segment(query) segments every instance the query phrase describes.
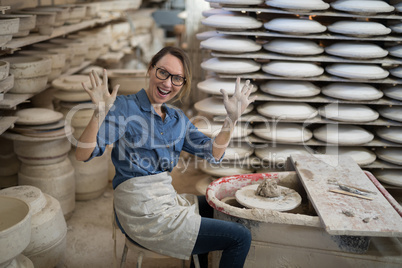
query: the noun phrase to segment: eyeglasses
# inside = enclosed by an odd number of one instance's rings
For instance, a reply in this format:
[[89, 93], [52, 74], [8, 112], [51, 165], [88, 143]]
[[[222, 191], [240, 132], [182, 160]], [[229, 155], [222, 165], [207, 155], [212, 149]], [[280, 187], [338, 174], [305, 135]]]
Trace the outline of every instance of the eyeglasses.
[[179, 75], [175, 75], [171, 74], [167, 71], [163, 69], [159, 68], [155, 66], [156, 67], [156, 71], [155, 73], [157, 78], [161, 80], [165, 80], [171, 77], [171, 81], [173, 85], [177, 86], [181, 86], [182, 85], [186, 82], [186, 78], [183, 77]]

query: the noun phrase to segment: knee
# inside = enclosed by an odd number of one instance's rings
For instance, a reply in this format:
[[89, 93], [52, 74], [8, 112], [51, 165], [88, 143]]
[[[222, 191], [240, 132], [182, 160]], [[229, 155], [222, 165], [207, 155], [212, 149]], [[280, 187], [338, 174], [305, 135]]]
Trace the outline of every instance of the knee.
[[249, 229], [243, 225], [239, 223], [238, 224], [238, 229], [237, 234], [238, 234], [242, 244], [249, 247], [251, 244], [252, 237], [251, 233]]

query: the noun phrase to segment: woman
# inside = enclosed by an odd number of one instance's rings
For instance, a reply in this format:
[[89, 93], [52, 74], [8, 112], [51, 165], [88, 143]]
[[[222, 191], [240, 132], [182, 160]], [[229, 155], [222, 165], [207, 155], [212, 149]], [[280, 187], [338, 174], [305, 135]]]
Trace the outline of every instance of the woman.
[[149, 87], [133, 95], [116, 97], [119, 85], [109, 95], [107, 74], [104, 69], [103, 82], [94, 71], [90, 75], [92, 90], [83, 84], [84, 88], [91, 98], [96, 107], [92, 118], [80, 138], [76, 151], [76, 158], [81, 161], [87, 161], [94, 157], [102, 155], [106, 145], [113, 143], [112, 160], [116, 170], [116, 174], [113, 180], [115, 213], [123, 233], [140, 245], [159, 253], [186, 260], [193, 254], [204, 254], [216, 250], [223, 250], [219, 267], [243, 267], [251, 242], [250, 231], [240, 224], [212, 219], [212, 208], [206, 203], [205, 198], [192, 195], [177, 195], [171, 184], [172, 179], [169, 174], [177, 163], [182, 150], [206, 159], [212, 163], [220, 163], [237, 121], [248, 105], [256, 99], [249, 97], [252, 89], [248, 80], [240, 90], [240, 78], [236, 82], [236, 92], [231, 98], [222, 90], [227, 117], [220, 132], [215, 139], [210, 139], [198, 130], [181, 111], [165, 104], [176, 97], [180, 99], [188, 93], [191, 87], [191, 73], [189, 57], [180, 49], [173, 47], [165, 47], [152, 58], [148, 68]]

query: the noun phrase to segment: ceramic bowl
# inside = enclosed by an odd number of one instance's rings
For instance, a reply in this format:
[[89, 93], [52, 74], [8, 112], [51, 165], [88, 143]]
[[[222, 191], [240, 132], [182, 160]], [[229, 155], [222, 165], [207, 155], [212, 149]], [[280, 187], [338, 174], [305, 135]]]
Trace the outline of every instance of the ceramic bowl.
[[31, 218], [29, 205], [25, 202], [17, 198], [0, 195], [0, 248], [1, 252], [0, 257], [0, 267], [8, 267], [12, 260], [20, 254], [28, 245], [30, 241], [31, 231]]
[[283, 18], [275, 18], [265, 23], [264, 24], [264, 28], [268, 30], [297, 35], [308, 34], [321, 33], [326, 31], [327, 27], [314, 20], [303, 19]]
[[234, 74], [251, 73], [260, 70], [261, 65], [253, 60], [245, 59], [218, 58], [211, 58], [201, 63], [201, 68], [210, 71], [219, 73]]
[[10, 63], [8, 61], [0, 60], [0, 81], [1, 81], [5, 79], [9, 76]]
[[331, 3], [331, 7], [336, 10], [342, 11], [350, 13], [366, 15], [373, 15], [379, 13], [388, 13], [394, 11], [395, 8], [384, 1], [380, 1], [372, 0], [369, 1], [365, 0], [338, 0]]
[[314, 63], [306, 62], [299, 62], [277, 61], [271, 61], [263, 65], [262, 68], [263, 71], [270, 74], [279, 76], [296, 77], [302, 78], [305, 77], [313, 77], [322, 75], [324, 72], [323, 68]]
[[366, 59], [377, 58], [381, 58], [387, 56], [388, 51], [379, 46], [375, 44], [369, 43], [365, 43], [343, 42], [338, 42], [326, 47], [325, 48], [325, 52], [328, 54], [346, 58]]
[[15, 79], [22, 78], [30, 78], [42, 76], [50, 74], [51, 70], [52, 60], [50, 59], [38, 57], [30, 56], [15, 56], [11, 57], [1, 59], [10, 63], [10, 73], [14, 74]]
[[20, 10], [16, 12], [15, 13], [15, 14], [36, 15], [36, 25], [35, 29], [42, 35], [50, 35], [53, 33], [56, 22], [56, 12], [51, 12], [28, 10]]
[[217, 51], [221, 51], [227, 53], [238, 53], [255, 52], [260, 50], [262, 46], [258, 44], [254, 41], [250, 39], [243, 37], [227, 36], [222, 37], [213, 37], [201, 42], [200, 44], [203, 48]]
[[19, 29], [19, 18], [1, 18], [0, 16], [0, 47], [2, 47], [8, 43], [12, 38], [14, 34], [18, 33]]
[[270, 118], [274, 118], [278, 120], [303, 120], [315, 117], [318, 113], [316, 109], [310, 105], [306, 103], [288, 102], [274, 101], [276, 102], [267, 102], [260, 105], [257, 108], [258, 113], [262, 115]]
[[378, 112], [377, 112], [365, 105], [353, 104], [328, 104], [330, 105], [321, 106], [318, 110], [320, 115], [328, 119], [337, 121], [352, 122], [368, 122], [376, 120], [379, 116]]
[[57, 53], [53, 51], [47, 51], [27, 50], [22, 50], [18, 52], [18, 54], [23, 55], [40, 56], [38, 57], [48, 58], [52, 60], [51, 68], [51, 72], [48, 76], [48, 81], [51, 81], [57, 78], [61, 75], [63, 69], [66, 63], [66, 55], [62, 53]]
[[257, 136], [264, 139], [277, 142], [283, 142], [296, 143], [305, 142], [311, 139], [313, 135], [311, 131], [300, 124], [292, 123], [281, 123], [283, 122], [277, 123], [271, 124], [264, 124], [266, 123], [257, 124], [253, 129], [253, 133]]
[[266, 5], [277, 8], [293, 11], [299, 11], [306, 12], [314, 10], [325, 10], [329, 8], [330, 6], [329, 4], [321, 0], [310, 0], [306, 1], [292, 0], [268, 0], [264, 2]]
[[0, 18], [6, 18], [10, 19], [15, 18], [19, 18], [19, 25], [18, 32], [14, 34], [13, 33], [13, 37], [23, 37], [29, 35], [30, 31], [34, 29], [36, 25], [36, 15], [24, 14], [26, 15], [20, 14], [2, 14], [1, 13]]
[[402, 86], [397, 85], [397, 86], [390, 87], [383, 90], [384, 94], [388, 97], [393, 99], [400, 100], [402, 101]]
[[350, 100], [363, 101], [367, 101], [380, 99], [383, 95], [383, 91], [380, 90], [373, 86], [369, 84], [353, 83], [332, 83], [322, 87], [322, 93], [327, 96], [338, 99]]
[[[222, 96], [221, 89], [224, 89], [229, 96], [233, 95], [235, 91], [236, 79], [231, 79], [212, 77], [198, 83], [197, 86], [198, 89], [208, 94], [217, 95]], [[252, 92], [256, 92], [258, 87], [252, 83], [250, 84], [253, 85]], [[241, 80], [240, 84], [241, 89], [244, 85], [246, 80]]]
[[317, 55], [323, 53], [324, 49], [316, 43], [310, 40], [285, 39], [274, 39], [263, 45], [263, 48], [268, 51], [286, 55], [304, 56], [311, 55]]
[[87, 6], [83, 5], [65, 4], [61, 5], [57, 5], [59, 6], [57, 7], [68, 8], [69, 12], [69, 17], [66, 23], [71, 24], [75, 24], [80, 22], [85, 18]]
[[40, 92], [44, 90], [46, 87], [50, 73], [49, 74], [49, 75], [40, 76], [28, 78], [15, 78], [14, 80], [14, 84], [13, 88], [9, 90], [10, 93], [23, 94], [35, 94]]
[[316, 128], [313, 133], [315, 138], [321, 141], [333, 144], [343, 145], [347, 146], [356, 145], [362, 145], [372, 141], [374, 137], [372, 133], [361, 127], [352, 125], [338, 125], [329, 124]]
[[64, 8], [57, 7], [51, 6], [37, 6], [39, 7], [25, 9], [23, 10], [32, 11], [46, 12], [55, 13], [56, 17], [55, 16], [55, 21], [53, 25], [53, 26], [58, 27], [63, 26], [65, 23], [69, 18], [69, 10]]
[[328, 30], [331, 32], [341, 34], [362, 37], [377, 36], [386, 35], [390, 33], [391, 29], [386, 27], [382, 24], [377, 22], [367, 21], [337, 21], [328, 26]]
[[76, 5], [79, 6], [85, 6], [86, 8], [86, 14], [84, 18], [85, 19], [94, 19], [98, 17], [99, 16], [100, 8], [100, 3], [80, 3]]
[[261, 22], [254, 18], [248, 16], [244, 16], [220, 15], [212, 15], [202, 20], [201, 23], [204, 25], [217, 28], [232, 29], [239, 30], [256, 29], [260, 28], [263, 24]]
[[283, 97], [297, 98], [301, 97], [310, 97], [318, 95], [320, 92], [320, 88], [310, 82], [304, 81], [289, 81], [274, 80], [263, 83], [260, 86], [261, 91], [273, 95]]
[[345, 63], [347, 64], [339, 63], [331, 64], [324, 69], [330, 74], [341, 77], [352, 79], [365, 79], [369, 80], [378, 79], [383, 79], [389, 76], [389, 72], [377, 65], [371, 64], [363, 64]]

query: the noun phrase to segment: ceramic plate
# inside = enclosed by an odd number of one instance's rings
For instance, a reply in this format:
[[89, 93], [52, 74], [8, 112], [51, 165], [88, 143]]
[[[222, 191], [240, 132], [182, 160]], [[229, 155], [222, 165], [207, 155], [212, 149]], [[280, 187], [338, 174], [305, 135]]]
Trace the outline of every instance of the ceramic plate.
[[402, 101], [402, 86], [398, 85], [399, 86], [390, 87], [383, 90], [384, 94], [388, 97], [393, 99], [400, 100]]
[[322, 93], [327, 96], [334, 98], [347, 100], [366, 101], [375, 100], [380, 99], [383, 95], [383, 91], [379, 90], [373, 86], [368, 84], [352, 83], [331, 83], [326, 86], [322, 87]]
[[63, 118], [63, 114], [50, 109], [42, 108], [29, 108], [27, 109], [20, 110], [15, 113], [15, 116], [19, 117], [15, 124], [28, 125], [35, 125], [48, 124], [56, 122], [62, 119]]
[[206, 2], [221, 4], [228, 5], [259, 5], [265, 2], [263, 1], [265, 0], [206, 0]]
[[285, 39], [275, 39], [270, 41], [263, 46], [265, 50], [281, 54], [290, 55], [302, 56], [311, 55], [317, 55], [323, 53], [324, 49], [314, 42], [310, 40]]
[[274, 81], [269, 81], [262, 84], [260, 86], [261, 91], [270, 94], [277, 96], [294, 98], [303, 97], [310, 97], [318, 95], [320, 92], [320, 88], [314, 85], [313, 83], [304, 81], [288, 81], [272, 80]]
[[379, 46], [375, 44], [366, 43], [342, 42], [338, 42], [326, 47], [325, 48], [325, 52], [328, 54], [346, 58], [366, 59], [377, 58], [381, 58], [387, 56], [388, 51]]
[[261, 147], [255, 149], [255, 155], [259, 157], [262, 161], [265, 161], [275, 163], [286, 163], [286, 162], [288, 158], [292, 154], [305, 154], [303, 155], [311, 154], [304, 146], [298, 145], [275, 144], [275, 146], [267, 146], [263, 148], [259, 148]]
[[13, 130], [20, 131], [31, 131], [31, 132], [35, 131], [39, 131], [54, 130], [62, 128], [65, 126], [65, 120], [60, 120], [54, 123], [45, 124], [35, 125], [22, 125], [14, 127]]
[[218, 178], [227, 176], [231, 176], [241, 174], [250, 174], [254, 172], [254, 169], [248, 168], [243, 165], [238, 164], [222, 163], [217, 165], [215, 164], [211, 164], [205, 160], [200, 164], [199, 169], [205, 173]]
[[59, 90], [55, 92], [54, 91], [53, 96], [57, 99], [67, 102], [84, 102], [89, 101], [91, 100], [90, 96], [86, 93], [86, 91], [81, 92], [67, 91], [63, 90]]
[[301, 204], [301, 197], [297, 192], [292, 189], [280, 186], [277, 186], [282, 192], [281, 196], [272, 198], [257, 196], [255, 193], [259, 185], [260, 184], [253, 184], [243, 187], [236, 191], [235, 196], [237, 201], [242, 205], [248, 208], [255, 208], [272, 210], [279, 211], [288, 211], [293, 209], [297, 207]]
[[402, 78], [402, 67], [400, 66], [392, 69], [390, 69], [390, 73], [394, 76], [400, 78]]
[[327, 27], [330, 32], [337, 33], [347, 35], [362, 37], [373, 36], [386, 35], [390, 33], [391, 29], [387, 28], [382, 24], [377, 22], [359, 21], [337, 21]]
[[329, 73], [336, 76], [352, 79], [383, 79], [389, 76], [389, 72], [385, 70], [379, 66], [372, 64], [351, 64], [336, 63], [327, 66], [325, 70]]
[[402, 169], [388, 169], [380, 170], [377, 169], [373, 170], [373, 175], [381, 182], [391, 185], [399, 187], [402, 187]]
[[200, 44], [202, 48], [218, 51], [230, 53], [242, 53], [259, 51], [263, 47], [254, 41], [246, 37], [226, 36], [222, 37], [213, 37], [203, 41]]
[[383, 106], [378, 108], [378, 113], [379, 111], [380, 115], [386, 118], [397, 121], [402, 122], [402, 106], [394, 106], [390, 107], [386, 106]]
[[302, 120], [315, 117], [318, 113], [315, 108], [306, 103], [286, 102], [274, 101], [276, 102], [267, 102], [258, 106], [257, 109], [258, 113], [265, 116], [282, 120]]
[[262, 70], [265, 72], [273, 75], [291, 77], [298, 77], [298, 78], [319, 76], [323, 74], [324, 70], [323, 68], [313, 63], [305, 62], [298, 62], [276, 61], [272, 61], [267, 63], [262, 66]]
[[197, 33], [196, 36], [197, 39], [203, 41], [201, 40], [206, 40], [213, 37], [224, 36], [225, 36], [224, 34], [220, 34], [216, 31], [204, 31], [206, 32]]
[[397, 12], [402, 12], [402, 2], [395, 4], [394, 6]]
[[327, 147], [321, 147], [318, 149], [318, 153], [329, 155], [350, 156], [359, 166], [363, 166], [368, 165], [372, 163], [376, 160], [376, 155], [373, 151], [363, 147], [356, 147], [352, 146], [348, 147], [329, 146]]
[[90, 79], [88, 75], [71, 75], [69, 76], [61, 77], [56, 79], [52, 81], [52, 86], [58, 89], [60, 89], [68, 91], [80, 91], [85, 92], [84, 88], [82, 87], [82, 83], [84, 83], [88, 88], [92, 88], [91, 87]]
[[366, 14], [387, 13], [391, 12], [395, 9], [394, 7], [389, 5], [387, 2], [383, 1], [369, 0], [371, 1], [363, 0], [339, 0], [332, 3], [331, 2], [331, 7], [336, 10], [343, 11], [351, 13], [360, 14]]
[[303, 11], [320, 10], [324, 10], [328, 9], [330, 5], [321, 0], [302, 0], [304, 1], [296, 0], [269, 0], [265, 1], [266, 5], [287, 10], [298, 11]]
[[218, 73], [235, 74], [251, 73], [260, 70], [261, 66], [260, 64], [252, 60], [246, 59], [241, 59], [221, 58], [211, 58], [201, 63], [201, 67], [206, 70]]
[[[194, 107], [197, 111], [210, 115], [216, 116], [223, 115], [227, 115], [227, 113], [223, 103], [223, 98], [214, 97], [210, 97], [205, 99], [204, 99], [195, 103]], [[243, 114], [246, 114], [252, 111], [254, 107], [251, 103], [246, 109]]]
[[328, 125], [324, 125], [314, 130], [313, 134], [315, 138], [321, 141], [341, 145], [361, 145], [369, 142], [373, 140], [374, 136], [373, 134], [363, 128], [358, 126], [348, 125], [334, 125], [330, 124]]
[[204, 25], [217, 28], [221, 28], [238, 30], [257, 29], [261, 27], [262, 26], [262, 22], [261, 22], [256, 19], [252, 17], [246, 16], [242, 16], [236, 15], [238, 16], [226, 15], [212, 15], [202, 20], [201, 23]]
[[379, 127], [381, 128], [377, 129], [376, 134], [380, 137], [386, 140], [388, 140], [397, 143], [402, 143], [402, 127], [393, 126], [391, 127]]
[[[198, 128], [199, 131], [203, 133], [207, 136], [210, 137], [214, 137], [219, 134], [219, 133], [222, 128], [222, 122], [217, 122], [209, 120], [206, 119], [206, 118], [198, 120], [194, 125]], [[253, 130], [250, 124], [242, 123], [244, 122], [238, 122], [235, 127], [231, 137], [234, 138], [240, 138], [245, 137], [251, 134]]]
[[225, 151], [225, 154], [224, 159], [229, 160], [236, 160], [243, 159], [252, 155], [254, 151], [254, 148], [248, 144], [243, 142], [244, 143], [236, 143], [235, 145], [231, 144], [229, 145]]
[[387, 162], [398, 165], [402, 165], [402, 148], [396, 148], [389, 147], [387, 148], [377, 148], [375, 152], [377, 155], [377, 157]]
[[205, 17], [208, 17], [214, 15], [234, 15], [237, 13], [230, 11], [219, 8], [213, 8], [206, 10], [202, 11], [202, 15]]
[[294, 34], [298, 35], [305, 34], [320, 33], [325, 32], [327, 28], [316, 21], [312, 20], [304, 19], [282, 18], [276, 18], [264, 23], [265, 29], [273, 31], [281, 32], [290, 34]]
[[259, 124], [254, 127], [253, 133], [259, 137], [265, 139], [278, 142], [304, 142], [309, 140], [312, 138], [312, 134], [310, 130], [304, 127], [300, 124], [292, 123], [276, 123], [274, 124]]
[[[210, 94], [222, 96], [220, 89], [225, 89], [228, 95], [233, 95], [235, 91], [235, 89], [236, 79], [231, 79], [212, 77], [214, 78], [209, 78], [205, 80], [198, 83], [197, 86], [198, 89], [208, 94]], [[244, 85], [246, 80], [241, 80], [240, 85], [241, 89]], [[252, 93], [257, 91], [257, 87], [255, 84], [252, 89]]]
[[328, 119], [337, 121], [352, 122], [369, 122], [378, 119], [379, 115], [377, 112], [367, 106], [363, 105], [355, 104], [341, 104], [336, 103], [323, 106], [318, 109], [320, 115]]
[[395, 45], [397, 46], [388, 47], [387, 49], [390, 55], [391, 55], [395, 57], [402, 58], [402, 45]]

